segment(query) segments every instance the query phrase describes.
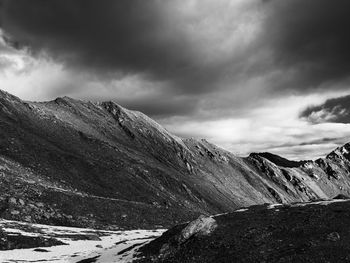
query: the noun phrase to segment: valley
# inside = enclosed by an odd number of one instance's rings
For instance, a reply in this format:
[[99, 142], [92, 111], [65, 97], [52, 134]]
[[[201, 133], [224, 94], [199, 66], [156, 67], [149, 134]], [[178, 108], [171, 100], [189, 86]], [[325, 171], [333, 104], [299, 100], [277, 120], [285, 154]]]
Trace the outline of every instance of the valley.
[[[237, 156], [203, 139], [181, 138], [173, 135], [153, 120], [140, 112], [128, 110], [113, 102], [87, 102], [65, 97], [46, 102], [32, 102], [24, 101], [6, 92], [0, 91], [0, 189], [0, 211], [2, 234], [11, 235], [23, 231], [23, 227], [31, 229], [29, 236], [33, 236], [32, 229], [47, 236], [56, 236], [57, 232], [46, 232], [51, 226], [90, 229], [103, 229], [108, 237], [98, 232], [97, 237], [102, 240], [103, 253], [94, 246], [99, 244], [87, 241], [88, 251], [78, 253], [79, 259], [96, 258], [86, 262], [106, 262], [103, 258], [126, 249], [126, 242], [135, 251], [142, 245], [134, 241], [141, 237], [150, 242], [166, 229], [170, 229], [166, 237], [181, 228], [184, 222], [192, 222], [200, 216], [207, 218], [213, 215], [218, 219], [228, 220], [244, 207], [242, 214], [260, 218], [253, 207], [260, 206], [270, 216], [272, 210], [265, 207], [277, 203], [293, 214], [298, 209], [291, 204], [305, 202], [327, 202], [333, 198], [350, 196], [350, 143], [339, 147], [323, 158], [315, 160], [292, 161], [270, 153], [253, 153], [246, 157]], [[162, 237], [150, 243], [149, 250], [143, 250], [146, 256], [160, 262], [185, 262], [183, 256], [191, 253], [192, 240], [184, 247], [180, 246], [168, 253], [166, 261], [153, 244], [164, 241]], [[62, 247], [54, 242], [48, 246], [50, 260], [65, 260], [63, 253], [57, 254]], [[0, 252], [10, 262], [17, 256], [16, 249], [22, 249], [21, 245], [12, 252]], [[121, 242], [120, 233], [126, 234], [125, 244], [116, 246], [111, 243]], [[201, 256], [193, 254], [194, 262], [205, 262]], [[42, 260], [40, 252], [33, 253], [33, 260]], [[141, 229], [141, 234], [134, 238], [135, 229]], [[11, 234], [6, 228], [18, 229]], [[239, 228], [249, 227], [249, 219], [247, 225], [239, 225]], [[24, 248], [29, 254], [34, 248]], [[86, 230], [68, 230], [77, 233]], [[42, 225], [42, 231], [37, 228], [38, 223]], [[72, 250], [67, 257], [77, 252]], [[61, 238], [57, 242], [66, 242]], [[203, 247], [207, 246], [204, 239]], [[41, 248], [41, 243], [36, 245]]]

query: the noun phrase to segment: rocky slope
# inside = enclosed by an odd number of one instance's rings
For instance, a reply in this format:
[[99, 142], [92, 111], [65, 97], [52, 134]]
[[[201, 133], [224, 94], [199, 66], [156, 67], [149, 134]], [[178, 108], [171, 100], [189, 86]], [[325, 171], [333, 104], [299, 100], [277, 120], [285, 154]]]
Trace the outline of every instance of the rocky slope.
[[198, 262], [202, 263], [209, 262], [294, 262], [350, 262], [350, 234], [349, 230], [350, 224], [350, 200], [334, 200], [332, 201], [322, 201], [310, 203], [300, 203], [292, 205], [260, 205], [238, 210], [235, 212], [217, 216], [200, 218], [190, 223], [179, 225], [166, 232], [160, 237], [141, 248], [138, 263], [155, 262], [179, 263], [188, 262]]
[[47, 224], [115, 229], [150, 228], [160, 228], [196, 218], [201, 214], [206, 215], [232, 211], [240, 207], [268, 203], [288, 203], [331, 198], [339, 194], [350, 195], [350, 154], [350, 144], [337, 149], [324, 158], [314, 161], [293, 162], [268, 153], [252, 154], [246, 158], [238, 157], [204, 140], [182, 139], [171, 134], [154, 121], [141, 113], [128, 110], [112, 102], [95, 103], [76, 100], [66, 97], [47, 102], [27, 102], [0, 90], [0, 217], [8, 219]]

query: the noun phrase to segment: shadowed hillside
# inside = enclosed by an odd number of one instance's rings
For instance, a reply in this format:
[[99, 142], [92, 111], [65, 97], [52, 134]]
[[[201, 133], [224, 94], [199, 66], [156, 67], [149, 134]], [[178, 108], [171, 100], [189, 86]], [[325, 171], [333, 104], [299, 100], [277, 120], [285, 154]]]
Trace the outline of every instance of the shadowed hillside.
[[188, 224], [179, 225], [171, 229], [158, 238], [140, 249], [141, 253], [139, 262], [165, 262], [169, 263], [196, 262], [204, 263], [214, 262], [218, 263], [229, 262], [322, 262], [349, 262], [350, 258], [349, 236], [350, 201], [339, 200], [303, 203], [291, 205], [261, 205], [238, 210], [232, 213], [197, 220]]
[[268, 203], [288, 203], [331, 198], [339, 194], [350, 195], [349, 166], [350, 146], [346, 145], [337, 149], [325, 158], [314, 161], [293, 162], [268, 153], [260, 154], [252, 154], [246, 158], [238, 157], [204, 140], [182, 139], [171, 134], [154, 121], [141, 113], [128, 110], [112, 102], [95, 103], [76, 100], [66, 97], [47, 102], [27, 102], [0, 90], [0, 188], [0, 216], [7, 219], [53, 224], [110, 228], [139, 228], [168, 227], [179, 222], [191, 220], [202, 214], [206, 215], [232, 211], [243, 206]]

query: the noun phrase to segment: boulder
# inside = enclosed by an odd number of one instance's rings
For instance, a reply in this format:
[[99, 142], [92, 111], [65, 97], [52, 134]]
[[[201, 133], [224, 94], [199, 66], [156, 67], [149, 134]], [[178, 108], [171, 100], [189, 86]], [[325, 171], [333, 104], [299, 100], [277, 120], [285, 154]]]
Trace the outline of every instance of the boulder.
[[215, 219], [211, 217], [206, 217], [202, 215], [195, 220], [191, 222], [183, 229], [178, 237], [179, 244], [184, 242], [194, 235], [199, 236], [203, 236], [211, 234], [217, 227], [217, 223]]
[[182, 244], [184, 243], [192, 237], [197, 237], [210, 235], [218, 226], [216, 221], [214, 218], [201, 215], [195, 220], [187, 224], [187, 226], [182, 229], [182, 231], [173, 238], [166, 243], [163, 244], [159, 251], [160, 258], [164, 258], [171, 254], [173, 254], [180, 249]]
[[15, 205], [17, 204], [17, 202], [16, 198], [12, 197], [10, 198], [9, 199], [9, 203]]
[[338, 232], [333, 232], [327, 235], [327, 240], [334, 242], [338, 241], [339, 239], [340, 241], [340, 236]]
[[11, 215], [18, 215], [21, 213], [17, 210], [13, 210], [9, 213], [11, 213]]

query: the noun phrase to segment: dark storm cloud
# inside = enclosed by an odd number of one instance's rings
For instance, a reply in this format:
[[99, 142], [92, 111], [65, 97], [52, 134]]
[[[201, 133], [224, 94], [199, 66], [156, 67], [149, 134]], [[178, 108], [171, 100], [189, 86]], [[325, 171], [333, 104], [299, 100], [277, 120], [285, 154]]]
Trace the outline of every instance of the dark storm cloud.
[[310, 140], [311, 141], [306, 141], [299, 143], [286, 143], [278, 145], [274, 145], [270, 147], [273, 148], [283, 148], [297, 146], [302, 146], [319, 145], [333, 143], [341, 143], [345, 140], [343, 139], [348, 139], [347, 137], [337, 138], [331, 138], [325, 137], [325, 138]]
[[[268, 98], [280, 96], [290, 92], [299, 92], [328, 91], [344, 84], [349, 77], [350, 67], [350, 17], [348, 13], [350, 2], [346, 0], [282, 0], [258, 0], [236, 1], [222, 0], [215, 2], [210, 1], [148, 0], [0, 0], [0, 26], [10, 38], [9, 42], [16, 47], [28, 46], [33, 54], [40, 54], [44, 51], [74, 74], [89, 73], [96, 78], [104, 81], [110, 79], [122, 79], [126, 76], [136, 75], [148, 82], [161, 83], [161, 95], [198, 97], [191, 101], [192, 105], [183, 107], [184, 103], [179, 100], [170, 101], [169, 110], [162, 101], [156, 102], [146, 99], [143, 104], [138, 100], [134, 102], [137, 108], [144, 107], [146, 112], [162, 116], [169, 116], [189, 114], [217, 112], [231, 114], [230, 109], [250, 108], [251, 104], [257, 105]], [[76, 83], [72, 80], [68, 88], [76, 90], [75, 94], [83, 94], [85, 86], [83, 80]], [[65, 95], [58, 82], [54, 90], [50, 91], [51, 95]]]
[[327, 100], [323, 105], [311, 106], [306, 109], [301, 113], [300, 117], [305, 119], [312, 123], [324, 123], [328, 122], [335, 123], [350, 123], [350, 95], [342, 97]]
[[209, 66], [202, 64], [194, 58], [194, 48], [189, 42], [183, 30], [163, 12], [167, 1], [147, 0], [105, 0], [101, 1], [91, 0], [30, 0], [3, 0], [1, 10], [1, 27], [17, 42], [29, 46], [34, 54], [45, 50], [49, 55], [66, 64], [66, 66], [80, 69], [85, 68], [105, 77], [110, 74], [112, 78], [119, 78], [127, 74], [145, 74], [147, 77], [166, 81], [189, 93], [213, 81], [218, 73]]
[[298, 146], [315, 145], [324, 144], [333, 143], [337, 142], [338, 143], [342, 141], [340, 140], [345, 138], [322, 138], [320, 139], [312, 140], [307, 142], [303, 142], [297, 145], [300, 145]]
[[[336, 82], [349, 77], [350, 67], [350, 17], [348, 11], [350, 8], [350, 1], [346, 0], [339, 0], [335, 1], [325, 0], [272, 0], [264, 2], [267, 8], [268, 18], [264, 25], [264, 30], [262, 42], [267, 44], [272, 53], [273, 59], [273, 67], [280, 68], [294, 72], [293, 79], [288, 87], [303, 91], [304, 89], [316, 88], [325, 83]], [[326, 89], [330, 88], [326, 85]], [[282, 89], [285, 87], [278, 87]]]
[[[152, 117], [157, 118], [162, 118], [168, 116], [177, 115], [179, 116], [186, 115], [194, 111], [196, 107], [195, 99], [189, 97], [185, 97], [178, 99], [174, 99], [167, 97], [160, 97], [155, 98], [143, 99], [134, 100], [136, 99], [123, 100], [119, 100], [118, 103], [120, 103], [129, 109], [132, 109], [141, 111], [145, 114]], [[179, 108], [179, 105], [183, 106]]]
[[[242, 152], [265, 151], [277, 145], [276, 151], [290, 156], [305, 155], [319, 156], [321, 147], [323, 153], [328, 151], [341, 142], [331, 138], [349, 138], [350, 125], [337, 124], [311, 125], [297, 117], [300, 109], [326, 98], [341, 96], [350, 84], [350, 15], [350, 1], [342, 0], [168, 0], [0, 0], [0, 78], [1, 88], [29, 100], [46, 100], [65, 95], [80, 99], [99, 100], [113, 100], [128, 108], [136, 109], [155, 117], [172, 132], [187, 137], [205, 137], [234, 151], [243, 148]], [[325, 122], [349, 122], [349, 103], [337, 101], [308, 109], [301, 116], [314, 123]]]
[[[91, 0], [30, 0], [1, 0], [1, 26], [15, 41], [30, 46], [34, 52], [45, 50], [52, 56], [71, 66], [92, 68], [100, 73], [144, 73], [151, 77], [168, 81], [184, 93], [197, 93], [206, 92], [224, 77], [230, 76], [234, 79], [239, 77], [248, 78], [266, 71], [280, 70], [285, 73], [283, 78], [274, 81], [280, 90], [293, 88], [299, 90], [317, 87], [325, 82], [338, 81], [348, 76], [350, 68], [350, 17], [348, 13], [350, 2], [346, 0], [331, 1], [327, 0], [283, 0], [256, 1], [256, 6], [260, 6], [259, 12], [264, 14], [265, 18], [262, 22], [263, 29], [255, 43], [253, 53], [246, 56], [247, 60], [262, 50], [272, 52], [269, 60], [256, 61], [251, 64], [235, 60], [236, 56], [229, 53], [220, 60], [212, 64], [198, 58], [193, 40], [196, 36], [196, 31], [187, 32], [183, 25], [170, 18], [173, 1], [141, 0], [105, 0], [101, 1]], [[228, 39], [235, 31], [225, 31]], [[293, 75], [288, 78], [287, 74]]]

